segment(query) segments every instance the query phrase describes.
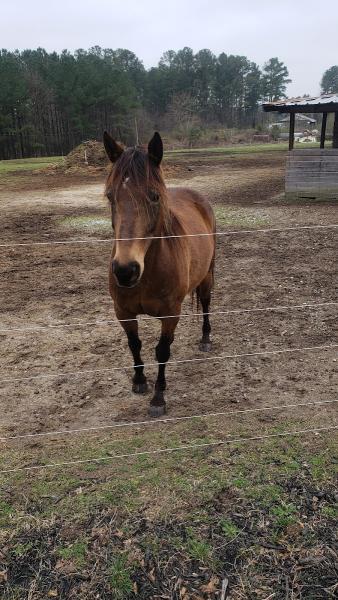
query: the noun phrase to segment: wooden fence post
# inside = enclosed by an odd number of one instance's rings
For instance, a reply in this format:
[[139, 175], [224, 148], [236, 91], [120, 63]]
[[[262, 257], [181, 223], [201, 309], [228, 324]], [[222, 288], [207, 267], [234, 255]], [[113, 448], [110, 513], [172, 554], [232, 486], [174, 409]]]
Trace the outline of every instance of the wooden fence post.
[[290, 113], [290, 121], [289, 140], [289, 150], [292, 150], [294, 146], [294, 138], [295, 120], [295, 113]]
[[335, 112], [335, 117], [333, 131], [333, 136], [332, 147], [334, 148], [338, 148], [338, 112]]

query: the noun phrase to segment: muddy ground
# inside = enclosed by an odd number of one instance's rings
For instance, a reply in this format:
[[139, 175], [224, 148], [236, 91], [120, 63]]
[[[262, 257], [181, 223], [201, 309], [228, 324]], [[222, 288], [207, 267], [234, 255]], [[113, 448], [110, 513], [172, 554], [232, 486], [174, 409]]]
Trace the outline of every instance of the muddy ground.
[[[118, 324], [95, 325], [95, 321], [115, 318], [107, 291], [107, 271], [109, 263], [110, 243], [2, 247], [0, 257], [1, 279], [1, 430], [5, 435], [110, 423], [117, 419], [143, 419], [146, 415], [149, 396], [135, 397], [130, 390], [130, 369], [113, 370], [131, 364], [125, 338]], [[212, 303], [212, 311], [335, 302], [336, 298], [336, 264], [337, 238], [335, 229], [308, 230], [223, 236], [217, 239], [216, 283]], [[232, 403], [240, 403], [241, 408], [271, 404], [329, 399], [336, 395], [336, 349], [318, 352], [312, 351], [265, 357], [234, 359], [169, 367], [167, 400], [170, 417], [224, 409]], [[226, 158], [202, 165], [202, 160], [188, 159], [189, 173], [183, 161], [179, 178], [171, 182], [187, 185], [206, 193], [215, 207], [219, 222], [218, 229], [225, 231], [286, 227], [301, 225], [332, 224], [336, 219], [336, 206], [328, 204], [287, 205], [282, 198], [284, 154]], [[44, 189], [1, 192], [1, 243], [6, 244], [109, 237], [107, 225], [100, 227], [101, 219], [110, 217], [103, 193], [103, 182], [53, 188], [47, 176]], [[336, 305], [314, 308], [221, 315], [212, 317], [214, 356], [326, 345], [337, 342]], [[178, 328], [172, 355], [173, 360], [203, 357], [197, 348], [201, 325], [199, 317], [191, 316], [192, 308], [187, 300]], [[145, 362], [154, 362], [154, 349], [159, 332], [159, 323], [145, 319], [141, 325]], [[337, 412], [331, 405], [319, 409], [324, 421], [328, 423]], [[88, 231], [80, 219], [93, 219], [93, 229]], [[155, 380], [155, 368], [149, 368], [150, 382]], [[96, 369], [108, 369], [102, 373], [85, 373]], [[82, 371], [72, 377], [66, 373]]]

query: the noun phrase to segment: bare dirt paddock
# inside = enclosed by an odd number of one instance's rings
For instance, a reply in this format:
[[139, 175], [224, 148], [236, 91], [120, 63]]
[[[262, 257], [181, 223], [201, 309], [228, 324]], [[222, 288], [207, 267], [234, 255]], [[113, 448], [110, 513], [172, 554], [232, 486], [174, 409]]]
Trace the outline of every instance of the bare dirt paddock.
[[[313, 349], [338, 343], [337, 314], [337, 229], [325, 228], [266, 232], [260, 230], [331, 224], [338, 222], [335, 204], [287, 204], [282, 197], [285, 153], [276, 152], [245, 156], [187, 156], [176, 158], [169, 183], [190, 186], [206, 194], [215, 207], [219, 231], [242, 232], [217, 238], [216, 280], [211, 311], [222, 312], [211, 317], [214, 357], [226, 354], [228, 358], [168, 366], [168, 417], [178, 417], [223, 411], [225, 415], [209, 421], [194, 420], [194, 426], [171, 423], [157, 427], [153, 438], [143, 437], [139, 429], [129, 429], [112, 441], [105, 429], [100, 437], [86, 442], [82, 436], [27, 438], [5, 442], [1, 469], [90, 458], [89, 448], [95, 456], [143, 450], [219, 439], [258, 436], [337, 425], [337, 348]], [[125, 338], [118, 323], [99, 323], [115, 318], [107, 289], [110, 243], [90, 243], [92, 239], [110, 237], [108, 208], [103, 195], [103, 175], [92, 180], [59, 180], [43, 174], [15, 182], [0, 191], [1, 220], [0, 251], [1, 356], [0, 427], [1, 437], [108, 426], [123, 422], [146, 420], [150, 395], [134, 396], [131, 391], [131, 360]], [[332, 598], [334, 591], [334, 570], [324, 566], [321, 590], [302, 595], [302, 587], [289, 597], [283, 568], [278, 582], [263, 582], [246, 566], [240, 578], [236, 570], [243, 521], [232, 514], [225, 518], [218, 504], [224, 502], [224, 480], [211, 499], [224, 520], [223, 533], [237, 560], [228, 557], [221, 569], [188, 531], [183, 538], [192, 563], [184, 576], [176, 566], [160, 580], [160, 566], [144, 558], [133, 574], [129, 558], [120, 566], [127, 580], [126, 589], [110, 575], [106, 584], [103, 574], [95, 589], [73, 580], [66, 568], [69, 561], [78, 573], [75, 554], [55, 550], [54, 579], [50, 574], [30, 598], [45, 598], [48, 591], [62, 598], [80, 597], [87, 598], [220, 598], [220, 585], [230, 576], [229, 598]], [[197, 349], [202, 324], [187, 300], [172, 350], [172, 361], [206, 357]], [[16, 572], [19, 555], [0, 552], [3, 563], [5, 598], [25, 598], [33, 579]], [[140, 324], [144, 362], [153, 363], [160, 323], [143, 319]], [[4, 484], [4, 505], [19, 505], [20, 487], [29, 485], [22, 480]], [[72, 475], [82, 481], [64, 492], [67, 497], [81, 494], [91, 473], [79, 469]], [[78, 239], [89, 241], [81, 244], [16, 246], [11, 244]], [[158, 518], [164, 501], [157, 498], [142, 509], [151, 519]], [[320, 436], [319, 451], [326, 455], [335, 431]], [[269, 537], [269, 573], [274, 550], [286, 542]], [[305, 454], [315, 445], [313, 433], [307, 435]], [[74, 534], [62, 547], [73, 548], [80, 531]], [[188, 504], [186, 498], [176, 506], [175, 519]], [[234, 312], [230, 311], [284, 307], [272, 311]], [[108, 464], [95, 476], [107, 481]], [[156, 367], [148, 367], [149, 382], [155, 381]], [[299, 519], [287, 521], [287, 526], [303, 527]], [[36, 564], [37, 557], [26, 553], [26, 563]], [[42, 494], [53, 503], [58, 492]], [[122, 525], [118, 523], [108, 530], [111, 537]], [[36, 535], [31, 543], [41, 549], [41, 539]], [[221, 465], [225, 458], [216, 454], [211, 459]], [[116, 540], [130, 539], [130, 533], [120, 533]], [[86, 549], [83, 558], [92, 550], [86, 533]], [[176, 522], [172, 537], [182, 535]], [[238, 490], [243, 469], [236, 472]], [[323, 551], [322, 559], [322, 565], [331, 563]], [[108, 521], [94, 524], [103, 530]], [[294, 352], [267, 354], [281, 349]], [[249, 413], [238, 411], [273, 408]], [[147, 571], [143, 580], [138, 570]], [[258, 447], [250, 455], [257, 458]], [[191, 572], [198, 571], [192, 583]]]
[[[109, 423], [118, 418], [142, 419], [146, 414], [148, 397], [135, 397], [130, 390], [130, 369], [115, 371], [116, 366], [129, 366], [131, 362], [124, 335], [117, 324], [95, 326], [95, 321], [114, 319], [111, 301], [107, 293], [107, 273], [111, 248], [109, 243], [89, 243], [82, 244], [2, 247], [0, 252], [1, 280], [1, 379], [23, 379], [2, 383], [2, 425], [5, 433], [22, 433]], [[219, 311], [335, 302], [337, 234], [335, 230], [309, 230], [233, 235], [218, 238], [216, 280], [211, 311]], [[329, 399], [334, 392], [334, 350], [246, 360], [230, 360], [169, 367], [169, 411], [171, 416], [223, 409], [231, 402], [240, 402], [242, 407], [307, 399], [312, 400]], [[329, 205], [288, 206], [268, 196], [274, 183], [280, 189], [282, 176], [281, 157], [269, 156], [254, 160], [233, 158], [230, 166], [223, 163], [200, 170], [197, 163], [189, 178], [177, 181], [207, 193], [215, 206], [219, 230], [264, 229], [334, 223], [336, 207]], [[1, 242], [5, 244], [109, 237], [109, 217], [101, 183], [64, 188], [1, 193]], [[212, 320], [215, 356], [324, 345], [337, 342], [335, 325], [336, 305], [322, 307], [268, 312], [215, 315]], [[186, 316], [179, 323], [172, 359], [202, 357], [197, 348], [201, 326], [198, 317]], [[144, 339], [144, 361], [153, 362], [159, 324], [148, 320], [141, 323], [141, 332]], [[192, 311], [189, 300], [182, 312], [189, 315]], [[85, 370], [109, 369], [96, 375]], [[66, 372], [84, 372], [68, 377]]]

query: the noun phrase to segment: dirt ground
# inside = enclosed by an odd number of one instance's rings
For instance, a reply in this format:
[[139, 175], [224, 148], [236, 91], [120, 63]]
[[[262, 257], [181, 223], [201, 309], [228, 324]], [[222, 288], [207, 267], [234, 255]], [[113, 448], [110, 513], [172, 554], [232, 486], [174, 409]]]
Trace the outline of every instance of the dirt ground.
[[[0, 244], [0, 437], [90, 428], [94, 431], [0, 441], [0, 596], [6, 600], [98, 600], [224, 600], [331, 600], [337, 593], [337, 550], [335, 534], [337, 492], [333, 478], [337, 463], [334, 431], [289, 436], [285, 433], [337, 425], [337, 348], [219, 359], [221, 355], [247, 354], [337, 344], [337, 234], [334, 228], [263, 233], [262, 229], [337, 224], [337, 207], [332, 203], [287, 203], [283, 197], [285, 152], [224, 156], [220, 153], [172, 156], [164, 167], [170, 184], [188, 185], [206, 194], [214, 206], [219, 230], [239, 233], [217, 237], [216, 278], [211, 310], [216, 312], [269, 307], [294, 307], [275, 310], [212, 315], [213, 352], [207, 356], [198, 350], [202, 322], [187, 299], [172, 349], [172, 360], [200, 358], [204, 361], [167, 366], [168, 418], [210, 413], [207, 418], [109, 430], [94, 428], [146, 420], [150, 393], [136, 397], [131, 391], [131, 358], [120, 325], [116, 323], [107, 287], [111, 242], [90, 242], [111, 237], [108, 206], [103, 194], [105, 170], [56, 175], [54, 171], [13, 175], [0, 179], [1, 234]], [[158, 321], [143, 319], [140, 324], [144, 362], [152, 363], [160, 329]], [[144, 456], [141, 452], [207, 443], [215, 446]], [[59, 240], [85, 240], [84, 244], [48, 245]], [[154, 384], [157, 368], [146, 368], [149, 382]], [[32, 242], [47, 242], [41, 245], [15, 246]], [[274, 410], [238, 412], [270, 407]]]
[[[4, 247], [0, 248], [1, 288], [1, 433], [5, 435], [110, 424], [118, 419], [145, 419], [149, 395], [138, 397], [130, 392], [131, 360], [124, 335], [117, 323], [96, 325], [94, 321], [115, 319], [107, 288], [110, 243], [88, 243], [83, 244]], [[220, 236], [217, 241], [216, 283], [212, 303], [212, 311], [225, 311], [235, 309], [335, 302], [337, 237], [335, 229]], [[170, 416], [225, 410], [236, 402], [242, 408], [334, 399], [337, 392], [336, 349], [168, 366], [167, 401]], [[219, 218], [218, 230], [241, 230], [335, 223], [337, 206], [329, 204], [287, 205], [280, 196], [283, 186], [284, 153], [250, 156], [184, 158], [170, 183], [190, 186], [208, 195]], [[54, 186], [49, 176], [38, 178], [40, 189], [13, 189], [1, 191], [1, 243], [82, 239], [108, 236], [97, 228], [89, 233], [81, 227], [81, 217], [96, 219], [110, 218], [103, 194], [103, 177], [99, 182], [79, 183], [71, 178], [67, 187]], [[214, 356], [333, 344], [337, 342], [336, 305], [324, 307], [212, 316]], [[199, 318], [191, 315], [192, 308], [187, 300], [173, 346], [172, 359], [202, 358], [197, 348], [201, 326]], [[144, 319], [141, 324], [144, 362], [154, 362], [154, 349], [159, 333], [159, 323]], [[334, 405], [317, 408], [324, 425], [331, 422], [337, 413]], [[317, 411], [312, 408], [300, 411], [306, 422]], [[260, 422], [250, 421], [250, 431], [259, 430]], [[157, 369], [149, 367], [149, 379], [154, 382]], [[69, 229], [62, 224], [75, 219], [75, 227]], [[102, 373], [91, 373], [97, 369], [108, 369]], [[37, 379], [19, 380], [32, 375]], [[82, 371], [72, 377], [66, 373]], [[124, 371], [113, 369], [125, 365]]]

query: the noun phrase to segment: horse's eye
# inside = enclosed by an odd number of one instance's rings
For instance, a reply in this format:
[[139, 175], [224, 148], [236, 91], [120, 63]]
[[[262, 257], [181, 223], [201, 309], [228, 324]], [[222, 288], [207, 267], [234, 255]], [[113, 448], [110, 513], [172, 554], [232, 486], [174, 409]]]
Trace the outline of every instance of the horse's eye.
[[149, 198], [151, 201], [152, 202], [156, 203], [159, 201], [160, 197], [160, 196], [157, 192], [151, 191], [149, 193]]

